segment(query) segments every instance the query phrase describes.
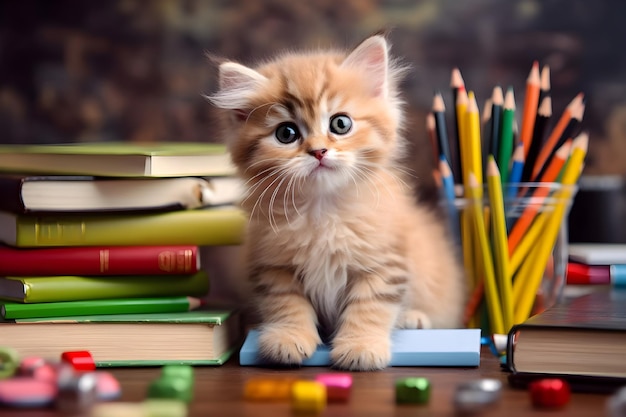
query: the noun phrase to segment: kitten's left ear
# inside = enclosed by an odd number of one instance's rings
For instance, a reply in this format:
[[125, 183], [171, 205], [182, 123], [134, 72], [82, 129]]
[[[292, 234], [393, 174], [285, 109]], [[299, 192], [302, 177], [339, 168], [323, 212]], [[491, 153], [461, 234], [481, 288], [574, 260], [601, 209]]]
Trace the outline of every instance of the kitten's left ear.
[[241, 117], [245, 117], [250, 106], [250, 99], [259, 89], [263, 87], [268, 80], [265, 76], [252, 69], [240, 64], [232, 62], [223, 62], [219, 67], [219, 91], [208, 99], [219, 108], [233, 110]]
[[368, 38], [346, 57], [341, 66], [353, 68], [361, 70], [365, 72], [367, 76], [367, 80], [371, 82], [372, 94], [376, 96], [386, 97], [388, 93], [388, 72], [389, 68], [388, 45], [384, 36], [380, 35], [375, 35]]

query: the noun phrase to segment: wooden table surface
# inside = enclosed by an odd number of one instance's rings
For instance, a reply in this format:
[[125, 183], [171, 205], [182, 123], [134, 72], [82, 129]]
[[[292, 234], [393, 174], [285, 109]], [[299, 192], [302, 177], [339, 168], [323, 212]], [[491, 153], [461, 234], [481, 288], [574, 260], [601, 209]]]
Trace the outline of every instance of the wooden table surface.
[[[456, 416], [452, 402], [455, 388], [459, 382], [485, 377], [501, 379], [504, 386], [503, 394], [499, 403], [487, 410], [474, 415], [507, 417], [524, 416], [607, 416], [605, 407], [608, 394], [574, 394], [569, 404], [562, 410], [537, 410], [532, 408], [527, 391], [511, 388], [508, 384], [505, 372], [501, 371], [498, 361], [488, 350], [483, 349], [480, 368], [414, 368], [398, 367], [376, 372], [353, 373], [353, 390], [350, 402], [343, 404], [329, 404], [321, 416]], [[239, 366], [235, 356], [226, 364], [219, 367], [196, 367], [194, 399], [189, 408], [189, 416], [265, 416], [276, 417], [293, 415], [289, 403], [269, 403], [247, 402], [242, 400], [243, 387], [248, 378], [261, 376], [311, 379], [318, 373], [328, 371], [328, 368], [272, 369]], [[118, 368], [111, 370], [121, 383], [123, 390], [121, 401], [142, 401], [145, 396], [149, 383], [159, 375], [160, 368]], [[425, 405], [396, 405], [394, 398], [394, 384], [396, 379], [408, 376], [422, 376], [430, 379], [432, 388], [430, 402]], [[37, 417], [49, 417], [62, 415], [52, 410], [12, 410], [0, 408], [0, 416]]]

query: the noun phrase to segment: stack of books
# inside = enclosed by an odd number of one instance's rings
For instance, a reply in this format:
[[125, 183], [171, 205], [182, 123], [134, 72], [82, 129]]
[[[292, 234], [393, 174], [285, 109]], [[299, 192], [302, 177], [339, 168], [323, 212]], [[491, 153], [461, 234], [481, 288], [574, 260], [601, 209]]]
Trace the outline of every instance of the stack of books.
[[22, 355], [57, 359], [64, 350], [89, 350], [99, 366], [160, 365], [166, 363], [221, 364], [228, 358], [239, 335], [238, 314], [230, 309], [215, 310], [205, 306], [210, 280], [201, 262], [200, 249], [206, 246], [236, 245], [242, 242], [246, 216], [234, 205], [240, 197], [241, 187], [224, 146], [215, 144], [167, 143], [141, 145], [126, 143], [92, 143], [52, 145], [0, 145], [0, 318], [0, 346], [11, 346]]

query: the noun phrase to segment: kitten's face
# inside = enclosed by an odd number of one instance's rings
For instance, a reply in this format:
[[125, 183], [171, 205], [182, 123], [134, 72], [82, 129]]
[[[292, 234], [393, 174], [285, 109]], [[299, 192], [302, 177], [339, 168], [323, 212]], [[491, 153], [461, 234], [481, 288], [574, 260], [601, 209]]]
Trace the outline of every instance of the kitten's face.
[[387, 56], [387, 44], [381, 36], [375, 36], [367, 40], [346, 57], [335, 53], [287, 55], [255, 70], [233, 63], [222, 64], [220, 68], [221, 90], [211, 99], [219, 107], [227, 109], [227, 141], [236, 165], [252, 187], [260, 181], [266, 187], [285, 192], [332, 193], [367, 179], [381, 167], [385, 167], [395, 156], [397, 149], [397, 132], [400, 121], [399, 104], [393, 90], [394, 79]]

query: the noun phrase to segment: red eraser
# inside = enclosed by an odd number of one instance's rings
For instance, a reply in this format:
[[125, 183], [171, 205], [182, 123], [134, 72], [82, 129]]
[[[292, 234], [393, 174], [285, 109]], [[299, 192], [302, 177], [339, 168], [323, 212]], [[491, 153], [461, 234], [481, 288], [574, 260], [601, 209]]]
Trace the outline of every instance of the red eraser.
[[87, 371], [93, 371], [96, 369], [95, 362], [92, 356], [89, 351], [70, 351], [66, 352], [63, 352], [60, 359], [64, 362], [71, 364], [74, 370], [83, 372]]

